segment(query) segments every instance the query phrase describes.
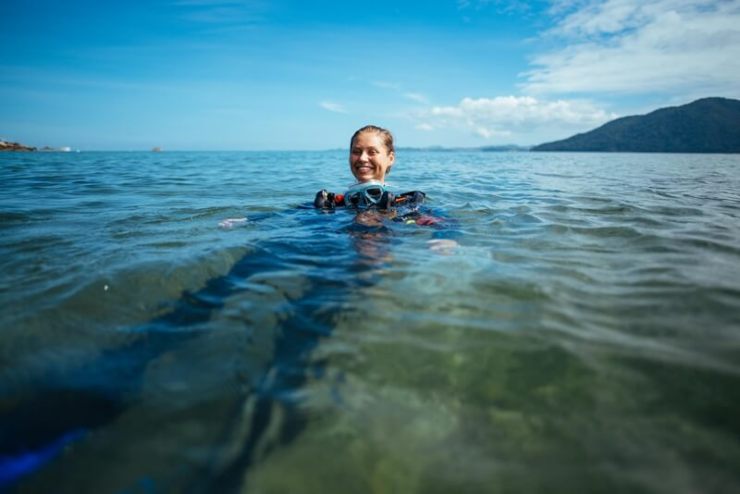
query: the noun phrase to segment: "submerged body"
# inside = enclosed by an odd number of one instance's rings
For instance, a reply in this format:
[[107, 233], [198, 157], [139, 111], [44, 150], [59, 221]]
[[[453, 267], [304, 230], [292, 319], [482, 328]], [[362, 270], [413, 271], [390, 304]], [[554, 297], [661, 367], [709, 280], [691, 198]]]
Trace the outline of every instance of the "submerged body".
[[[310, 204], [317, 189], [345, 182], [333, 180], [275, 194], [297, 177], [346, 163], [346, 153], [215, 153], [204, 167], [203, 153], [52, 153], [0, 155], [3, 184], [3, 304], [2, 429], [8, 434], [43, 434], [48, 441], [24, 440], [29, 449], [4, 448], [0, 456], [53, 452], [81, 426], [90, 433], [64, 445], [54, 459], [5, 489], [9, 492], [319, 492], [327, 494], [381, 490], [408, 492], [640, 492], [647, 493], [736, 492], [740, 482], [740, 381], [737, 330], [740, 325], [740, 201], [740, 156], [581, 154], [490, 153], [409, 151], [397, 165], [415, 168], [392, 178], [401, 192], [418, 187], [429, 195], [419, 211], [446, 213], [445, 228], [408, 225], [384, 218], [382, 228], [359, 225], [355, 209], [317, 210]], [[453, 229], [464, 248], [452, 257], [436, 256], [426, 243]], [[214, 227], [219, 218], [244, 214], [250, 221], [229, 231]], [[243, 177], [245, 165], [274, 170], [249, 180], [224, 181], [224, 177]], [[142, 377], [114, 370], [132, 360]], [[194, 320], [158, 319], [170, 309]], [[135, 333], [154, 344], [129, 347]], [[229, 280], [236, 290], [220, 291], [218, 284]], [[370, 209], [359, 214], [388, 216]], [[102, 383], [92, 389], [87, 377]]]

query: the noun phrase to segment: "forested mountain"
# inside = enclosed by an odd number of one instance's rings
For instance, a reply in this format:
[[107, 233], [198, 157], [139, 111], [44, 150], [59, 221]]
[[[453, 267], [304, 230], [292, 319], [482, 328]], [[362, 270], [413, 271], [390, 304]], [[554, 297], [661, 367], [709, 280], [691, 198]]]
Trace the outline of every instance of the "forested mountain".
[[543, 144], [533, 147], [531, 151], [588, 151], [611, 152], [673, 152], [696, 153], [740, 153], [740, 100], [713, 97], [698, 100], [682, 106], [659, 109], [646, 115], [623, 117], [607, 123], [596, 129], [562, 140]]

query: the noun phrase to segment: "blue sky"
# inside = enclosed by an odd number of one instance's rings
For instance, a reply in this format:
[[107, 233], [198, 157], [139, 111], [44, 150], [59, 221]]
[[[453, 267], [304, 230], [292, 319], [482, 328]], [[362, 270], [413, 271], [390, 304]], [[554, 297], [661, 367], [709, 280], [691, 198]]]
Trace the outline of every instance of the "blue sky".
[[510, 144], [528, 145], [561, 138], [596, 127], [610, 119], [709, 96], [740, 98], [740, 0], [711, 1], [695, 0], [567, 0], [530, 2], [489, 0], [335, 2], [323, 1], [254, 0], [86, 1], [4, 0], [0, 28], [0, 138], [31, 144], [107, 150], [148, 149], [156, 145], [168, 150], [243, 150], [344, 148], [353, 130], [370, 122], [392, 129], [400, 146], [476, 146]]

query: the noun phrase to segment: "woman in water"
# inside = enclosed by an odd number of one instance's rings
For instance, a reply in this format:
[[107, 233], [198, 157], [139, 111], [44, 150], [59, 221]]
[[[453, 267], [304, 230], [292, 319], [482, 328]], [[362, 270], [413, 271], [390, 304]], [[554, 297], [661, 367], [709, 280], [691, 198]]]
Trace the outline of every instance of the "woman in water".
[[402, 205], [415, 207], [423, 202], [425, 194], [418, 191], [407, 192], [397, 196], [386, 189], [385, 180], [395, 161], [395, 153], [393, 135], [386, 129], [372, 125], [367, 125], [356, 131], [351, 138], [349, 160], [350, 170], [357, 181], [345, 194], [336, 194], [323, 189], [317, 193], [314, 203], [315, 207], [325, 209], [333, 209], [338, 206], [343, 206], [359, 209], [366, 209], [370, 208], [384, 210], [395, 208]]
[[386, 129], [372, 125], [367, 125], [356, 131], [350, 141], [349, 163], [351, 172], [357, 181], [343, 194], [336, 194], [323, 189], [317, 193], [314, 203], [315, 208], [332, 210], [337, 207], [353, 208], [359, 210], [355, 221], [366, 226], [381, 226], [384, 217], [397, 221], [426, 226], [434, 226], [442, 229], [435, 234], [436, 238], [428, 242], [432, 250], [449, 254], [459, 244], [450, 237], [456, 233], [443, 227], [445, 220], [437, 216], [422, 213], [419, 209], [425, 198], [425, 194], [420, 191], [413, 191], [395, 195], [386, 188], [385, 181], [395, 162], [395, 152], [393, 135]]

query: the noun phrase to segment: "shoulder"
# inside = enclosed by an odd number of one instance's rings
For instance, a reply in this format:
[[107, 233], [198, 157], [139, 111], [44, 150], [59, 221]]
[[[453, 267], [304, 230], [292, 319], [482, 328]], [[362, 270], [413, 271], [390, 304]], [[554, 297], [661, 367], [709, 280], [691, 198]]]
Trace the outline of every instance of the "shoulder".
[[397, 195], [394, 197], [393, 202], [394, 205], [408, 205], [419, 204], [423, 203], [427, 195], [421, 191], [415, 190], [413, 191], [405, 192]]

